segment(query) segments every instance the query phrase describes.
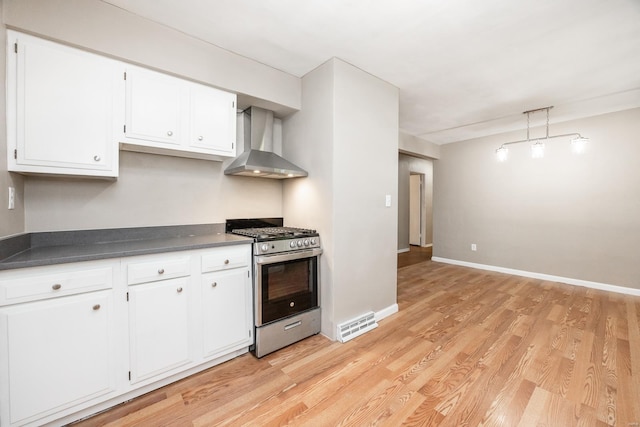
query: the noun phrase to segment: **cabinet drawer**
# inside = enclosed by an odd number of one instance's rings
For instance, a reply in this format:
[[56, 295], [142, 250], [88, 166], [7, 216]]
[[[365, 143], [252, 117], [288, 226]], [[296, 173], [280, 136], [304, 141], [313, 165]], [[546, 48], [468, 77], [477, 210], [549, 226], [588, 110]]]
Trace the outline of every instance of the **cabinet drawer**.
[[78, 293], [112, 288], [113, 266], [89, 269], [70, 269], [66, 271], [58, 269], [54, 272], [50, 272], [46, 269], [42, 269], [33, 275], [29, 270], [25, 270], [25, 277], [17, 277], [5, 280], [0, 279], [0, 305], [10, 304], [76, 294]]
[[127, 265], [127, 284], [131, 285], [148, 282], [175, 278], [189, 276], [190, 274], [190, 256], [183, 256], [179, 257], [163, 257], [141, 262], [134, 262]]
[[243, 245], [238, 247], [231, 247], [208, 252], [202, 255], [201, 261], [202, 271], [203, 273], [241, 267], [248, 266], [250, 262], [250, 246]]

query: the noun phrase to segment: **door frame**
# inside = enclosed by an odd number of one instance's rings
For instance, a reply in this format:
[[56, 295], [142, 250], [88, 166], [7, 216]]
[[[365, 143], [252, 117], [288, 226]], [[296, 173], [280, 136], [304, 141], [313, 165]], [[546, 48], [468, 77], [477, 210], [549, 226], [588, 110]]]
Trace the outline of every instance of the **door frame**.
[[[412, 235], [413, 225], [417, 225], [418, 233], [418, 246], [424, 247], [425, 232], [424, 234], [424, 196], [425, 174], [417, 172], [410, 172], [409, 181], [409, 245], [415, 245], [414, 235]], [[418, 200], [415, 200], [414, 193], [412, 190], [412, 177], [416, 176], [419, 177], [418, 182], [419, 186], [417, 190], [418, 196]], [[415, 218], [413, 214], [415, 204], [417, 204], [417, 218], [418, 224], [414, 224]]]

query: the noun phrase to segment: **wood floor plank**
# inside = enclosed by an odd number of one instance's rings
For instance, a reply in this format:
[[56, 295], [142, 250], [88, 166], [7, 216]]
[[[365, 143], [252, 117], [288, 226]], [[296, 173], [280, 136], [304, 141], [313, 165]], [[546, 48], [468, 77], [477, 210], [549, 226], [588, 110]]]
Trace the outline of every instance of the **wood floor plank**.
[[81, 426], [156, 426], [283, 426], [463, 426], [631, 426], [640, 421], [640, 297], [616, 294], [541, 280], [438, 263], [417, 257], [398, 270], [398, 313], [379, 322], [379, 327], [344, 344], [317, 335], [259, 359], [247, 354], [77, 423]]
[[[629, 384], [631, 391], [630, 396], [640, 396], [640, 365], [640, 299], [628, 296], [625, 301], [626, 303], [629, 339], [628, 338], [629, 348], [629, 354], [630, 372], [626, 373], [627, 377], [624, 382]], [[630, 411], [633, 415], [633, 421], [640, 427], [640, 403], [631, 407]]]

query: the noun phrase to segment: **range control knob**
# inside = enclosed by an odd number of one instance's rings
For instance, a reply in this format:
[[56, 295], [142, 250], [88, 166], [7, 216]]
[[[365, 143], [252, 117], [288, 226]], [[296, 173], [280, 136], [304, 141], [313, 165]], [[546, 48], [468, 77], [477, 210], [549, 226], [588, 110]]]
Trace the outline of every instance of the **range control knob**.
[[261, 251], [263, 252], [267, 252], [269, 249], [269, 245], [265, 243], [261, 245]]
[[297, 246], [299, 247], [302, 247], [303, 246], [303, 242], [304, 241], [300, 240], [297, 242]]
[[310, 245], [314, 245], [316, 244], [316, 240], [315, 238], [311, 238], [310, 243], [312, 244]]
[[295, 241], [291, 241], [290, 243], [290, 247], [293, 248], [297, 247], [296, 246], [296, 242]]
[[310, 242], [309, 239], [305, 239], [304, 241], [304, 245], [307, 246], [309, 246]]

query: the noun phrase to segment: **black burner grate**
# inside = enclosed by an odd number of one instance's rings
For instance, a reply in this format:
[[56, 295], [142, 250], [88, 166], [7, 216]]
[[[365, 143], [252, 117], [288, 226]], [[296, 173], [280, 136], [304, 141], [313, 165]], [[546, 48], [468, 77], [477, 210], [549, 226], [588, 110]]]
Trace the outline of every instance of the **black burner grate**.
[[292, 227], [263, 227], [259, 228], [254, 228], [236, 229], [232, 230], [232, 233], [258, 239], [294, 238], [299, 237], [312, 236], [317, 235], [316, 230]]

